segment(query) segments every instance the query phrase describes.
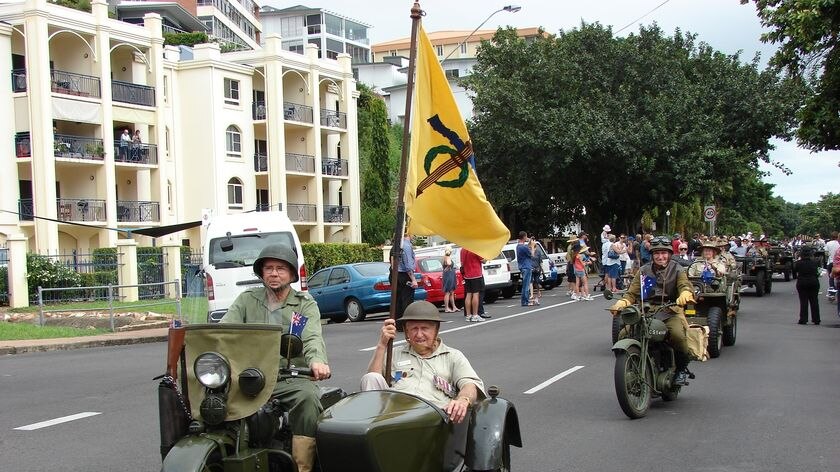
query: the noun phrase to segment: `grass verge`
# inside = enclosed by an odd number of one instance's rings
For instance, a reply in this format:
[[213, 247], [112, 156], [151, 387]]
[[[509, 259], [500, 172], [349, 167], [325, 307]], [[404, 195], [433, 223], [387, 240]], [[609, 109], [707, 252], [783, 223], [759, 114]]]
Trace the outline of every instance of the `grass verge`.
[[37, 339], [89, 336], [107, 333], [108, 331], [100, 329], [83, 329], [67, 327], [46, 326], [42, 327], [28, 323], [0, 323], [0, 340], [14, 340]]

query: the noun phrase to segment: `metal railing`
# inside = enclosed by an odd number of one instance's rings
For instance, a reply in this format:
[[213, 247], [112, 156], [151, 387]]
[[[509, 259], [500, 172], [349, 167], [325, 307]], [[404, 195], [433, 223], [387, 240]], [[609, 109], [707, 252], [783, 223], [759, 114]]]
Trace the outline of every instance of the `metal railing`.
[[175, 27], [164, 24], [162, 24], [162, 34], [175, 34], [188, 33], [188, 32]]
[[160, 222], [160, 206], [159, 202], [151, 201], [143, 201], [117, 200], [117, 221], [122, 222]]
[[22, 132], [15, 135], [15, 155], [19, 158], [31, 157], [31, 147], [30, 136], [28, 132]]
[[139, 164], [154, 165], [158, 164], [158, 160], [157, 145], [141, 143], [142, 144], [126, 143], [124, 144], [118, 140], [114, 142], [114, 161], [135, 164]]
[[349, 175], [348, 168], [348, 160], [329, 158], [323, 158], [322, 161], [322, 175], [339, 176], [345, 176], [345, 177]]
[[34, 221], [34, 206], [33, 199], [29, 198], [30, 199], [19, 199], [18, 206], [19, 220], [24, 221]]
[[286, 153], [286, 170], [288, 171], [306, 173], [315, 173], [315, 160], [313, 156], [291, 153]]
[[112, 81], [112, 100], [118, 102], [147, 106], [151, 107], [155, 106], [155, 88], [150, 86], [118, 81]]
[[307, 106], [290, 102], [284, 102], [283, 116], [285, 121], [294, 121], [313, 124], [313, 111], [312, 107]]
[[252, 116], [254, 120], [265, 120], [267, 116], [266, 111], [266, 106], [264, 101], [255, 101], [252, 105]]
[[26, 73], [26, 69], [13, 69], [11, 73], [12, 87], [12, 92], [27, 92]]
[[254, 156], [254, 168], [255, 172], [268, 172], [268, 158], [267, 154], [255, 153]]
[[321, 109], [320, 121], [322, 126], [325, 126], [337, 128], [346, 128], [346, 113], [325, 109]]
[[331, 223], [350, 223], [349, 206], [332, 205], [324, 205], [324, 221]]
[[101, 98], [101, 84], [99, 78], [65, 71], [55, 70], [51, 70], [51, 88], [53, 92], [62, 94], [97, 98]]
[[280, 203], [275, 204], [265, 203], [257, 203], [253, 211], [258, 212], [262, 212], [271, 211], [275, 206], [277, 211], [282, 211], [282, 204]]
[[289, 203], [287, 214], [291, 221], [298, 222], [316, 222], [317, 218], [317, 207], [313, 204], [301, 204]]
[[92, 160], [104, 160], [104, 143], [102, 139], [88, 137], [58, 134], [54, 134], [54, 156], [61, 158], [72, 158]]
[[105, 200], [97, 199], [81, 199], [57, 198], [57, 216], [60, 221], [93, 221], [102, 222], [106, 220], [106, 207]]

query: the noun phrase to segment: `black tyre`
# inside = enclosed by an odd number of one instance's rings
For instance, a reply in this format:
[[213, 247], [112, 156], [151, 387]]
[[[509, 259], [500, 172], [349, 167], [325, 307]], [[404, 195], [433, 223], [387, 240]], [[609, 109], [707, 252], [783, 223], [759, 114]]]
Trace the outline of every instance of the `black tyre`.
[[662, 392], [662, 399], [665, 401], [672, 401], [676, 400], [681, 390], [681, 386], [677, 385], [673, 385], [673, 380], [674, 372], [671, 375], [671, 381], [672, 387], [669, 389]]
[[723, 326], [723, 346], [732, 346], [736, 343], [737, 329], [737, 316], [730, 316], [727, 325]]
[[719, 357], [723, 342], [721, 330], [722, 316], [722, 310], [718, 307], [711, 307], [707, 314], [707, 325], [709, 329], [708, 348], [709, 355], [711, 358], [715, 358]]
[[619, 316], [613, 316], [612, 319], [612, 343], [615, 344], [619, 339], [619, 335], [622, 327], [621, 320]]
[[345, 313], [347, 317], [351, 322], [355, 322], [364, 321], [366, 314], [364, 308], [359, 300], [355, 298], [351, 297], [345, 301]]
[[642, 372], [641, 354], [638, 348], [634, 346], [616, 354], [616, 360], [614, 372], [614, 379], [617, 398], [623, 412], [631, 419], [637, 419], [645, 416], [649, 408], [652, 395], [652, 385], [653, 381], [650, 369], [646, 369]]
[[764, 271], [758, 271], [756, 275], [755, 290], [756, 288], [756, 296], [763, 297], [765, 293], [766, 285], [764, 279], [765, 278]]
[[484, 295], [484, 303], [488, 304], [492, 304], [493, 303], [498, 299], [499, 295], [499, 291], [497, 290], [489, 290], [491, 291], [486, 291]]
[[501, 294], [503, 298], [508, 299], [514, 296], [516, 291], [514, 286], [512, 284], [510, 287], [506, 287], [502, 289]]
[[765, 287], [765, 291], [768, 295], [769, 294], [772, 292], [772, 277], [768, 277], [766, 281]]

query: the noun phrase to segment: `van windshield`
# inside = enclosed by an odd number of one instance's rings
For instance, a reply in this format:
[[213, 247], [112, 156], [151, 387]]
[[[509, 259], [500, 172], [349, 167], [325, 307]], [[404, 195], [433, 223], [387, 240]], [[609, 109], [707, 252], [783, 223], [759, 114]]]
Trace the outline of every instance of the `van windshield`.
[[221, 250], [221, 245], [227, 238], [226, 236], [212, 239], [209, 244], [209, 252], [208, 257], [209, 263], [217, 269], [243, 267], [251, 266], [258, 256], [261, 250], [268, 245], [275, 244], [283, 244], [289, 246], [297, 253], [291, 232], [276, 232], [274, 233], [260, 233], [236, 235], [230, 236], [233, 246], [232, 250], [226, 252]]

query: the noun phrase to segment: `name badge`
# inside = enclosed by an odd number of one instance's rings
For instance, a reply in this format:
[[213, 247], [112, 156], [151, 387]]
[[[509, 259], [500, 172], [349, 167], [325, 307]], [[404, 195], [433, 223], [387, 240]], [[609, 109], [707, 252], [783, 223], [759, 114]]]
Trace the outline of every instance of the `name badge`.
[[397, 363], [397, 366], [400, 367], [406, 366], [411, 364], [411, 360], [404, 360]]

